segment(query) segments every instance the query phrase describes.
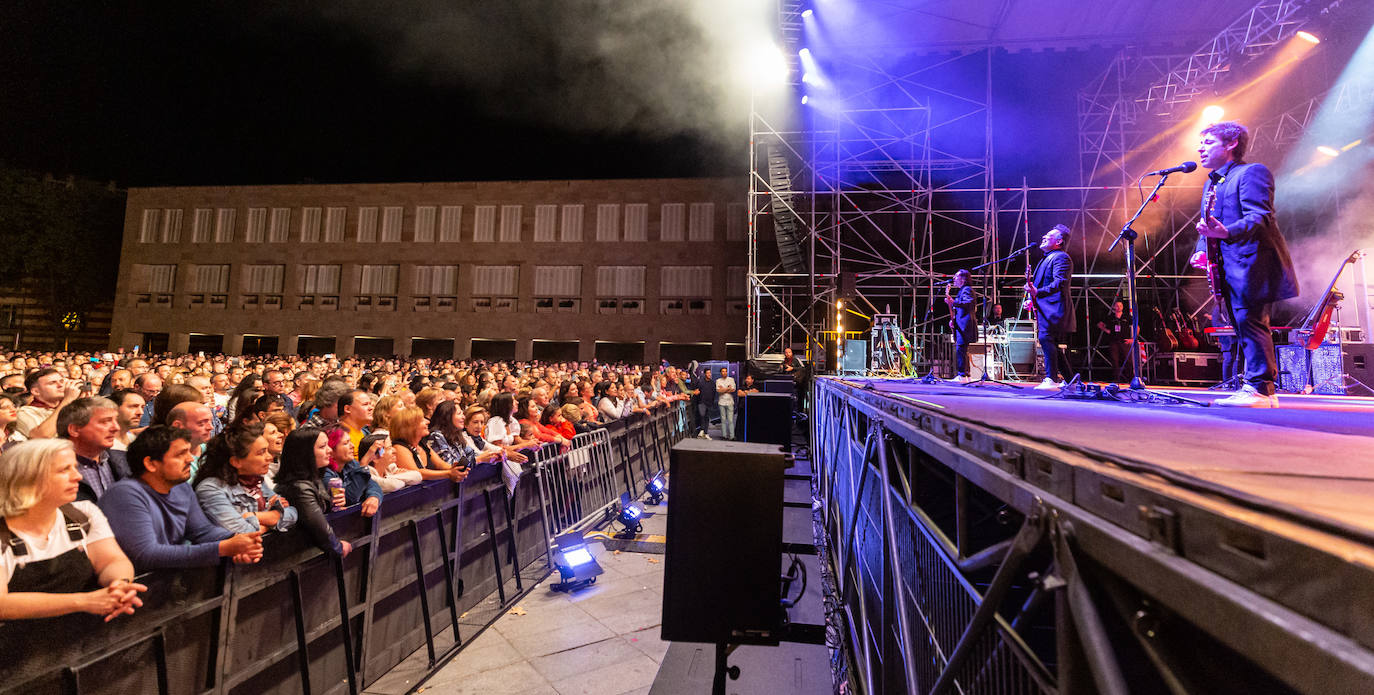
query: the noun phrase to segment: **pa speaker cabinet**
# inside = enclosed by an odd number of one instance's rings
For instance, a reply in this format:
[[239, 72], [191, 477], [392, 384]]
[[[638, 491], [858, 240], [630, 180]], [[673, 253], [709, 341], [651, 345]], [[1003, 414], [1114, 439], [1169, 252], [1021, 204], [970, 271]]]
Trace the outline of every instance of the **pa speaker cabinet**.
[[741, 414], [744, 425], [743, 438], [747, 442], [772, 444], [790, 447], [791, 440], [793, 397], [789, 394], [765, 393], [749, 393], [742, 400], [743, 404]]
[[675, 444], [670, 454], [670, 512], [667, 519], [667, 530], [661, 639], [669, 641], [745, 644], [777, 644], [782, 619], [779, 563], [782, 551], [784, 455], [777, 446], [690, 439]]

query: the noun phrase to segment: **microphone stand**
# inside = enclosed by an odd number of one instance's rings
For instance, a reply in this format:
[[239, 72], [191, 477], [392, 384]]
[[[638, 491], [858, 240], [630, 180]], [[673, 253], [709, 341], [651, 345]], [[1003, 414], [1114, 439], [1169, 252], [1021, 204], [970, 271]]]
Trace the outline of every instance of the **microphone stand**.
[[1132, 227], [1166, 182], [1169, 174], [1164, 172], [1149, 195], [1144, 199], [1136, 212], [1123, 226], [1117, 238], [1109, 248], [1109, 252], [1115, 249], [1120, 242], [1125, 242], [1127, 293], [1132, 311], [1131, 332], [1132, 343], [1131, 356], [1134, 373], [1128, 390], [1121, 390], [1114, 383], [1100, 389], [1095, 386], [1081, 386], [1076, 393], [1065, 393], [1065, 397], [1101, 398], [1121, 401], [1172, 404], [1210, 405], [1209, 403], [1165, 393], [1149, 391], [1141, 377], [1142, 371], [1139, 336], [1139, 324], [1140, 308], [1137, 299], [1135, 242], [1138, 234]]

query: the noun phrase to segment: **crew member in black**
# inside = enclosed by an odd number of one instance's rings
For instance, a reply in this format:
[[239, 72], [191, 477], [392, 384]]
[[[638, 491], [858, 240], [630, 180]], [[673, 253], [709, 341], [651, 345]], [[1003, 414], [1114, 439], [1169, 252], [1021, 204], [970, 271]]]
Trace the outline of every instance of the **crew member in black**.
[[1122, 301], [1115, 301], [1110, 312], [1097, 323], [1097, 327], [1103, 334], [1102, 339], [1106, 342], [1111, 362], [1114, 368], [1113, 382], [1123, 383], [1123, 374], [1129, 374], [1132, 378], [1134, 365], [1129, 351], [1133, 345], [1131, 334], [1132, 317], [1130, 313], [1126, 312]]
[[1270, 312], [1272, 303], [1299, 295], [1295, 271], [1274, 212], [1274, 177], [1264, 164], [1243, 162], [1249, 139], [1248, 130], [1238, 122], [1220, 122], [1202, 130], [1199, 151], [1201, 165], [1211, 170], [1203, 195], [1204, 206], [1210, 192], [1217, 194], [1212, 214], [1203, 216], [1197, 227], [1200, 237], [1190, 264], [1206, 269], [1206, 238], [1221, 239], [1222, 266], [1232, 311], [1240, 357], [1243, 361], [1245, 385], [1233, 396], [1216, 401], [1217, 406], [1278, 407], [1274, 384], [1278, 374], [1270, 326]]
[[970, 371], [968, 346], [977, 339], [977, 327], [975, 317], [977, 298], [973, 290], [968, 284], [970, 273], [967, 269], [959, 269], [954, 275], [945, 299], [951, 310], [951, 325], [955, 347], [956, 380], [967, 381]]
[[1032, 282], [1023, 288], [1028, 292], [1034, 292], [1033, 299], [1028, 299], [1027, 303], [1034, 302], [1037, 313], [1037, 338], [1042, 349], [1046, 376], [1037, 389], [1060, 388], [1071, 376], [1072, 372], [1066, 356], [1060, 346], [1077, 327], [1070, 299], [1070, 290], [1073, 267], [1072, 259], [1065, 250], [1070, 236], [1069, 227], [1057, 225], [1043, 236], [1040, 247], [1046, 254], [1036, 268]]

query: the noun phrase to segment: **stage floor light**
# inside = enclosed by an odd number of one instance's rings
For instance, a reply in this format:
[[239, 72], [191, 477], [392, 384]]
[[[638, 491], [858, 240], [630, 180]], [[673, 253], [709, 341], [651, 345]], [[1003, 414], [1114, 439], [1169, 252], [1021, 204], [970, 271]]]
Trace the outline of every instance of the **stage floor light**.
[[553, 591], [574, 591], [595, 583], [597, 577], [605, 572], [588, 549], [582, 536], [577, 533], [569, 533], [556, 537], [555, 542], [556, 546], [553, 557], [553, 562], [560, 576], [561, 581], [550, 586]]

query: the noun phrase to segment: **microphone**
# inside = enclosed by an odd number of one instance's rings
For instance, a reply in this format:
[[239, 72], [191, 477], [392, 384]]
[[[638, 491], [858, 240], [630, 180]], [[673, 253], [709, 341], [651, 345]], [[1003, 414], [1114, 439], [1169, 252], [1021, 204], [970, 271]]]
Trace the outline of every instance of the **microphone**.
[[1189, 173], [1197, 169], [1197, 162], [1187, 161], [1177, 166], [1150, 172], [1144, 176], [1156, 176], [1161, 175], [1166, 176], [1173, 173]]
[[1039, 247], [1039, 242], [1036, 242], [1029, 244], [1014, 252], [1010, 255], [1015, 255], [1023, 253]]

